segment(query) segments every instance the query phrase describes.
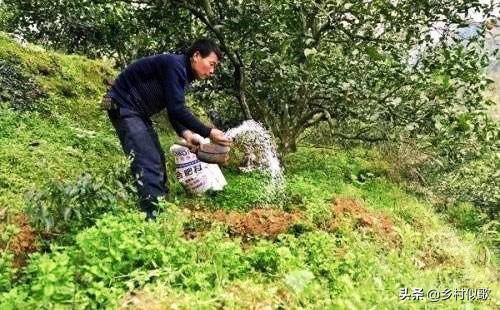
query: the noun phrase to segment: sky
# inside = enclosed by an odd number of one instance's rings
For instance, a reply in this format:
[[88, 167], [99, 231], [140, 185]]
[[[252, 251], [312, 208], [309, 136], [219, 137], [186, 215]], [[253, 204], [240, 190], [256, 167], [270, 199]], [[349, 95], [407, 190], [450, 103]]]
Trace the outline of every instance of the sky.
[[[486, 46], [489, 50], [493, 51], [500, 48], [500, 0], [482, 0], [481, 3], [492, 3], [496, 6], [492, 13], [493, 17], [489, 17], [497, 20], [496, 28], [494, 28], [486, 34]], [[472, 10], [468, 14], [470, 22], [470, 26], [458, 29], [458, 33], [465, 40], [476, 34], [477, 30], [483, 27], [485, 21], [488, 17], [481, 12], [476, 12]], [[436, 23], [430, 33], [435, 42], [438, 41], [442, 34], [444, 23]], [[492, 72], [500, 73], [500, 54], [496, 57], [492, 56], [489, 68]], [[419, 51], [414, 51], [412, 57], [412, 62], [415, 61]]]

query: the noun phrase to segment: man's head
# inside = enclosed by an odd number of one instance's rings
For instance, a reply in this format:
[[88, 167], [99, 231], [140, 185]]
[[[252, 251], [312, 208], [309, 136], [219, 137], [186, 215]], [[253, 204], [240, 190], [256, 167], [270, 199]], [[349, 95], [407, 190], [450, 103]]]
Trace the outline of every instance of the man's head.
[[212, 41], [208, 39], [200, 39], [196, 40], [188, 50], [186, 54], [190, 59], [192, 68], [196, 78], [199, 79], [204, 79], [209, 77], [213, 75], [217, 66], [222, 58], [221, 52], [217, 44]]

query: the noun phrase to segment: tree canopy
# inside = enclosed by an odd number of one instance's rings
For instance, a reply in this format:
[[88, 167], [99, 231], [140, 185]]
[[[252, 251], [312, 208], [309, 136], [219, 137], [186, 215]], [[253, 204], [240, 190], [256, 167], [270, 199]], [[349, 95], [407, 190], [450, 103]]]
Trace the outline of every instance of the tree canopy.
[[[405, 0], [325, 1], [269, 0], [242, 1], [238, 0], [168, 1], [145, 0], [89, 1], [6, 0], [5, 4], [17, 13], [12, 16], [11, 31], [17, 31], [27, 38], [72, 52], [79, 52], [94, 57], [106, 56], [115, 58], [120, 65], [147, 54], [176, 50], [186, 46], [192, 38], [204, 35], [215, 38], [220, 44], [227, 60], [216, 80], [202, 85], [197, 89], [210, 90], [198, 94], [208, 110], [223, 106], [220, 124], [252, 117], [263, 122], [279, 140], [280, 149], [285, 152], [294, 151], [298, 140], [305, 131], [319, 123], [327, 123], [329, 135], [348, 140], [379, 141], [395, 139], [401, 134], [423, 137], [456, 140], [456, 133], [473, 132], [477, 134], [487, 132], [487, 122], [481, 122], [488, 102], [482, 98], [482, 92], [488, 84], [483, 70], [489, 60], [482, 47], [485, 29], [479, 29], [476, 34], [465, 40], [458, 30], [468, 25], [469, 14], [477, 11], [487, 16], [495, 3], [485, 4], [478, 0], [434, 0], [416, 1]], [[479, 143], [488, 136], [474, 137]]]

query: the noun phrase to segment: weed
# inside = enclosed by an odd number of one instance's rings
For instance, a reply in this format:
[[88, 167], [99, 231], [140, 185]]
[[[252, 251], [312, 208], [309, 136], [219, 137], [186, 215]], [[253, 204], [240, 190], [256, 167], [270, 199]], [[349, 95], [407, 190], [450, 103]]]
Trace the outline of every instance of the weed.
[[120, 206], [129, 205], [134, 202], [134, 190], [131, 179], [128, 175], [128, 167], [124, 163], [115, 165], [105, 176], [93, 176], [86, 174], [78, 178], [74, 183], [68, 182], [55, 182], [47, 183], [42, 189], [28, 194], [28, 203], [25, 213], [30, 215], [30, 219], [36, 229], [50, 235], [62, 235], [69, 232], [74, 234], [83, 228], [93, 225], [100, 216], [107, 212], [116, 212], [120, 210]]

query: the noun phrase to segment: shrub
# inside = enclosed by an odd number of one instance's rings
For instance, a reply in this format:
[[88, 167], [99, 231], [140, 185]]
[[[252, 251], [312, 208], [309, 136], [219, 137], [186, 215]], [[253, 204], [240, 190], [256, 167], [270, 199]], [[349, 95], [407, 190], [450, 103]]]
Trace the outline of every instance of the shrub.
[[[459, 153], [481, 152], [479, 156], [452, 162], [445, 157], [439, 154], [437, 150], [429, 146], [425, 147], [424, 142], [412, 141], [401, 143], [385, 144], [378, 149], [386, 158], [391, 167], [388, 175], [394, 181], [403, 183], [410, 192], [420, 194], [437, 206], [449, 208], [456, 205], [459, 209], [461, 203], [468, 203], [479, 209], [478, 212], [488, 214], [490, 218], [496, 218], [500, 211], [498, 203], [500, 196], [500, 189], [497, 185], [499, 176], [497, 152], [494, 145], [486, 146], [489, 142], [484, 145], [482, 150], [478, 150], [474, 144], [469, 145], [465, 144], [455, 150]], [[466, 148], [471, 147], [470, 152]]]
[[102, 214], [112, 211], [118, 211], [120, 206], [135, 205], [134, 188], [126, 166], [123, 162], [112, 167], [105, 175], [96, 175], [84, 174], [73, 182], [50, 181], [42, 189], [28, 193], [28, 201], [26, 213], [30, 215], [33, 226], [39, 230], [58, 235], [67, 232], [76, 232], [84, 228], [93, 225]]
[[0, 60], [0, 85], [2, 85], [2, 89], [0, 92], [0, 103], [7, 102], [9, 106], [19, 111], [29, 111], [41, 108], [40, 104], [41, 100], [46, 97], [45, 93], [37, 82], [23, 72], [18, 65], [13, 64], [4, 60]]
[[0, 2], [0, 31], [7, 31], [8, 29], [11, 25], [13, 15], [14, 15], [12, 11], [8, 8], [6, 6], [3, 2]]
[[470, 203], [461, 203], [451, 207], [447, 210], [447, 214], [451, 222], [455, 224], [459, 228], [468, 231], [479, 231], [481, 227], [485, 224], [487, 220], [487, 216], [481, 212]]

